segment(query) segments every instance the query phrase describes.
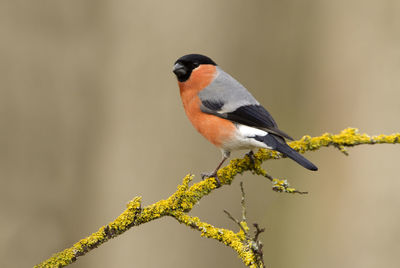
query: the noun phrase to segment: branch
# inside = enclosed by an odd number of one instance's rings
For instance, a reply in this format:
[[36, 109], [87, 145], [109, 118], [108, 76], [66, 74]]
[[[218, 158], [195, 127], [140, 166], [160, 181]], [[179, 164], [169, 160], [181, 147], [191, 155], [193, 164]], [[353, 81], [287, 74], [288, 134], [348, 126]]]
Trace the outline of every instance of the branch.
[[[96, 232], [65, 250], [54, 255], [49, 259], [34, 267], [63, 267], [72, 263], [79, 257], [131, 228], [165, 216], [171, 216], [181, 223], [201, 232], [201, 236], [215, 239], [234, 249], [247, 267], [262, 267], [262, 263], [252, 249], [251, 244], [244, 230], [248, 229], [247, 225], [243, 226], [241, 221], [242, 228], [236, 233], [227, 229], [217, 228], [194, 217], [187, 214], [200, 199], [209, 194], [216, 188], [215, 178], [210, 178], [189, 186], [190, 181], [195, 177], [189, 174], [185, 177], [175, 193], [165, 200], [161, 200], [151, 205], [141, 208], [141, 197], [135, 197], [127, 205], [127, 209], [112, 222], [102, 227]], [[301, 153], [317, 150], [323, 147], [332, 146], [347, 154], [346, 147], [350, 147], [363, 144], [375, 144], [386, 143], [391, 144], [400, 143], [400, 133], [389, 135], [382, 135], [371, 137], [365, 134], [359, 134], [357, 129], [349, 128], [336, 135], [326, 133], [319, 137], [305, 136], [300, 140], [289, 143], [292, 148]], [[270, 159], [278, 159], [284, 156], [278, 152], [270, 150], [261, 149], [251, 157], [247, 156], [242, 159], [234, 159], [225, 167], [217, 171], [221, 186], [231, 184], [236, 175], [248, 171], [269, 178], [273, 184], [273, 190], [291, 193], [303, 193], [289, 187], [286, 181], [274, 179], [261, 167], [261, 163]], [[256, 226], [255, 240], [262, 231]], [[242, 208], [244, 205], [244, 194], [243, 199]], [[245, 217], [245, 211], [242, 216]]]
[[265, 268], [263, 257], [263, 244], [258, 238], [261, 233], [265, 231], [265, 228], [259, 228], [259, 226], [256, 222], [252, 225], [256, 228], [254, 238], [251, 238], [249, 234], [249, 229], [246, 217], [245, 196], [244, 188], [243, 186], [243, 182], [240, 182], [240, 185], [242, 197], [241, 201], [242, 211], [242, 217], [241, 221], [234, 218], [228, 211], [224, 210], [225, 214], [227, 214], [228, 218], [235, 222], [239, 227], [241, 231], [245, 236], [246, 240], [245, 242], [254, 255], [255, 259], [255, 267], [260, 267]]

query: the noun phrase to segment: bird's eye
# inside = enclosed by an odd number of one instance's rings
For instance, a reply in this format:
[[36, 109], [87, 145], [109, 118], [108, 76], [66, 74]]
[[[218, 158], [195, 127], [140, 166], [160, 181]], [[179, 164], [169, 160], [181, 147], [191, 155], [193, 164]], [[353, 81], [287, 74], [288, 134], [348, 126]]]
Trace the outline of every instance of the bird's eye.
[[200, 67], [199, 66], [200, 64], [196, 62], [193, 63], [194, 68]]

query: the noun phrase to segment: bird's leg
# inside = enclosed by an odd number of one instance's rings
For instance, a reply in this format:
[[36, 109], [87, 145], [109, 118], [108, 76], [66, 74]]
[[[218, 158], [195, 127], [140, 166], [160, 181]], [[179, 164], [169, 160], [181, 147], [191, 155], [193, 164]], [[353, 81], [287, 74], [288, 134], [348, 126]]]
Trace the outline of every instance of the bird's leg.
[[253, 150], [251, 150], [247, 153], [246, 154], [249, 158], [252, 165], [254, 166], [255, 164], [255, 158]]
[[227, 157], [224, 156], [221, 161], [213, 172], [209, 173], [202, 173], [201, 176], [203, 180], [207, 178], [214, 177], [217, 183], [217, 187], [218, 189], [221, 185], [220, 181], [217, 174], [218, 171], [224, 162], [226, 161]]
[[213, 172], [209, 173], [202, 173], [201, 176], [203, 180], [207, 178], [214, 177], [217, 183], [217, 184], [218, 189], [221, 185], [220, 181], [217, 174], [218, 171], [225, 161], [229, 158], [230, 154], [231, 153], [227, 151], [223, 151], [223, 157], [221, 161]]

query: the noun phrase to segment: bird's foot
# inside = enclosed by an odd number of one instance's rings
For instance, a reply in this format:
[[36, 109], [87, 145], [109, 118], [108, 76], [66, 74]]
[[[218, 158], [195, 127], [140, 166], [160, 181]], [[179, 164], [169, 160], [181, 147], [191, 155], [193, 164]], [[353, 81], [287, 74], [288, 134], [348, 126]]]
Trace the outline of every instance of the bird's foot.
[[250, 162], [254, 167], [255, 165], [255, 156], [253, 150], [250, 150], [247, 154], [246, 152], [246, 156], [248, 156], [250, 160]]
[[217, 188], [221, 187], [221, 183], [219, 179], [216, 171], [208, 173], [201, 173], [202, 180], [204, 180], [208, 178], [214, 177], [216, 181], [216, 186]]

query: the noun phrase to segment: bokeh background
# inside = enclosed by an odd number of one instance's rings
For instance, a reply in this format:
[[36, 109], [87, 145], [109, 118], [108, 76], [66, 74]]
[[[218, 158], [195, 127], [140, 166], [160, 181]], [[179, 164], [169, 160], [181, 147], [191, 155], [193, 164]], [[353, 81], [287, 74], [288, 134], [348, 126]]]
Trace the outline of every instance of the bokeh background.
[[[195, 52], [208, 55], [249, 89], [272, 114], [284, 131], [297, 138], [329, 132], [337, 133], [350, 125], [370, 134], [400, 132], [400, 2], [396, 0], [297, 1], [293, 0], [156, 1], [54, 0], [24, 1], [0, 1], [0, 267], [30, 267], [88, 235], [117, 216], [132, 197], [142, 195], [144, 206], [169, 196], [188, 172], [198, 174], [213, 169], [220, 158], [220, 152], [195, 132], [184, 114], [172, 68], [174, 61], [182, 55]], [[265, 245], [265, 261], [268, 267], [388, 267], [398, 267], [400, 247], [400, 164], [400, 146], [376, 145], [351, 148], [349, 158], [330, 147], [305, 155], [321, 169], [314, 174], [289, 160], [269, 161], [263, 165], [271, 175], [286, 178], [298, 189], [311, 192], [306, 196], [280, 194], [272, 191], [270, 182], [247, 173], [237, 178], [231, 187], [224, 187], [201, 201], [191, 213], [214, 225], [234, 229], [238, 228], [221, 211], [225, 209], [240, 217], [240, 180], [245, 182], [249, 222], [256, 222], [268, 229], [261, 237]], [[169, 218], [163, 218], [131, 230], [79, 259], [74, 267], [244, 267], [233, 250], [209, 239]]]

